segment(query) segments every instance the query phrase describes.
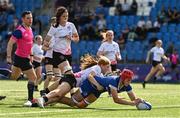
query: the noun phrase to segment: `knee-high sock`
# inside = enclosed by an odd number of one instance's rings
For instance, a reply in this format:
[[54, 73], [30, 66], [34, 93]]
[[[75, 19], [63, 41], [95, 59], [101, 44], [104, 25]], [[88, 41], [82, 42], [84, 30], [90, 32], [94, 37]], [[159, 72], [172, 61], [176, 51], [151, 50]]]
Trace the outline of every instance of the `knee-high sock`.
[[33, 96], [34, 88], [34, 82], [28, 81], [27, 87], [28, 89], [28, 99], [29, 101], [33, 100]]

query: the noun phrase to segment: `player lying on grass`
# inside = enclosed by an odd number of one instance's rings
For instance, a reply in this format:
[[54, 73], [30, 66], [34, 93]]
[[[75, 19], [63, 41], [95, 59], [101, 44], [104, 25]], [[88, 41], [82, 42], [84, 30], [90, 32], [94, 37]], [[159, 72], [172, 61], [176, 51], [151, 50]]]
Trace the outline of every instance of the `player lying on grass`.
[[103, 88], [96, 80], [95, 82], [94, 76], [102, 76], [100, 75], [105, 74], [110, 71], [111, 71], [110, 64], [110, 63], [109, 59], [103, 56], [102, 56], [96, 61], [92, 56], [88, 55], [87, 55], [81, 59], [82, 63], [81, 62], [81, 67], [82, 71], [79, 72], [74, 74], [75, 75], [63, 75], [65, 76], [61, 78], [58, 84], [55, 83], [56, 86], [54, 90], [53, 90], [49, 93], [46, 95], [42, 97], [37, 99], [40, 107], [44, 107], [44, 103], [50, 102], [55, 98], [60, 99], [66, 95], [71, 89], [75, 87], [79, 87], [85, 79], [87, 79], [95, 86], [97, 90], [103, 90]]
[[[120, 74], [120, 76], [116, 77], [115, 76], [103, 77], [97, 77], [96, 75], [95, 79], [102, 87], [103, 85], [103, 90], [101, 91], [97, 90], [97, 89], [94, 85], [90, 83], [88, 79], [85, 79], [77, 91], [73, 94], [72, 98], [64, 97], [63, 96], [60, 100], [58, 97], [51, 99], [51, 101], [45, 102], [45, 105], [52, 104], [50, 103], [58, 102], [71, 106], [76, 106], [80, 108], [84, 108], [86, 107], [97, 100], [101, 94], [107, 91], [109, 91], [111, 94], [114, 102], [118, 104], [129, 105], [134, 106], [142, 102], [142, 100], [141, 98], [137, 98], [135, 94], [132, 90], [132, 88], [130, 84], [132, 79], [134, 75], [132, 71], [128, 69], [124, 69]], [[124, 99], [118, 96], [118, 93], [123, 92], [124, 92], [126, 91], [131, 101], [127, 100]], [[38, 103], [40, 107], [43, 106], [41, 103]]]

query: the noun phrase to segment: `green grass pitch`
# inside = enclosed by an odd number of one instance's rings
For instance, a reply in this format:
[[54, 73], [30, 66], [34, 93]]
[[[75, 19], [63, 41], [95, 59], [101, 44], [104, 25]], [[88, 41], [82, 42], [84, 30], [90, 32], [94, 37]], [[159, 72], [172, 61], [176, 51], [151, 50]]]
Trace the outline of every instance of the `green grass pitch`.
[[[8, 97], [4, 100], [0, 101], [0, 118], [26, 118], [30, 117], [35, 118], [77, 118], [81, 117], [90, 118], [124, 118], [122, 117], [131, 118], [135, 117], [140, 118], [141, 117], [148, 118], [168, 118], [172, 117], [176, 118], [180, 117], [180, 85], [178, 84], [149, 84], [146, 89], [142, 89], [142, 88], [141, 84], [132, 84], [134, 92], [135, 92], [137, 96], [143, 98], [152, 104], [152, 110], [148, 111], [143, 111], [137, 110], [135, 106], [120, 105], [118, 104], [113, 103], [112, 97], [108, 97], [107, 93], [103, 94], [95, 103], [91, 104], [88, 108], [84, 109], [82, 109], [72, 108], [65, 105], [60, 104], [52, 105], [54, 106], [49, 106], [44, 109], [38, 108], [31, 108], [23, 107], [23, 103], [25, 102], [27, 94], [26, 83], [28, 82], [24, 81], [20, 81], [16, 82], [17, 81], [0, 80], [0, 95], [5, 95]], [[122, 93], [118, 95], [127, 99], [128, 99], [126, 93]], [[39, 97], [39, 92], [35, 92], [35, 97]], [[39, 87], [42, 88], [42, 85]]]

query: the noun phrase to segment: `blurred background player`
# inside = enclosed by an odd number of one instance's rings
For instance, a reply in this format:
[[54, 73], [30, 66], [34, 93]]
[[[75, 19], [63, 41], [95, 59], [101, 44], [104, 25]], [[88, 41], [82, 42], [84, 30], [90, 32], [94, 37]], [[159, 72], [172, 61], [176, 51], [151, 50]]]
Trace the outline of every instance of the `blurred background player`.
[[36, 37], [35, 35], [35, 38], [33, 46], [33, 56], [34, 54], [33, 59], [33, 66], [35, 70], [36, 75], [37, 77], [35, 81], [35, 86], [34, 91], [39, 91], [38, 88], [38, 83], [39, 85], [42, 80], [42, 61], [44, 57], [44, 55], [43, 57], [44, 51], [42, 49], [42, 42], [43, 40], [41, 35], [37, 35]]
[[97, 55], [100, 56], [102, 55], [107, 57], [111, 62], [111, 65], [112, 71], [116, 71], [118, 62], [119, 61], [121, 60], [121, 56], [119, 46], [114, 40], [113, 42], [114, 36], [114, 32], [111, 30], [107, 30], [105, 36], [101, 45], [98, 50]]
[[156, 79], [161, 77], [161, 76], [165, 71], [165, 69], [163, 65], [162, 64], [162, 59], [168, 60], [169, 62], [169, 58], [166, 57], [164, 53], [164, 49], [162, 47], [162, 42], [161, 40], [157, 40], [155, 43], [155, 46], [148, 52], [147, 56], [146, 63], [148, 63], [150, 59], [151, 56], [152, 58], [152, 67], [150, 71], [146, 77], [143, 83], [142, 84], [144, 89], [145, 87], [145, 86], [148, 80], [156, 73], [155, 78], [154, 76], [154, 81], [155, 83]]
[[171, 54], [169, 58], [170, 58], [171, 68], [171, 73], [173, 70], [176, 74], [176, 79], [179, 80], [179, 69], [177, 68], [179, 59], [179, 56], [176, 49], [174, 49], [172, 54]]

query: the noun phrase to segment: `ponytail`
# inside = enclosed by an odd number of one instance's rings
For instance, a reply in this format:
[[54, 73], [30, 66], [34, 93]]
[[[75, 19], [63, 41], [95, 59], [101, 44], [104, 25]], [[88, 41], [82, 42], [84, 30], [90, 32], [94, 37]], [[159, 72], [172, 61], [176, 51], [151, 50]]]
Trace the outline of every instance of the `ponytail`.
[[83, 56], [82, 56], [80, 60], [81, 61], [81, 65], [80, 66], [81, 70], [84, 70], [88, 68], [98, 64], [98, 63], [97, 59], [92, 56], [88, 54], [87, 54]]

